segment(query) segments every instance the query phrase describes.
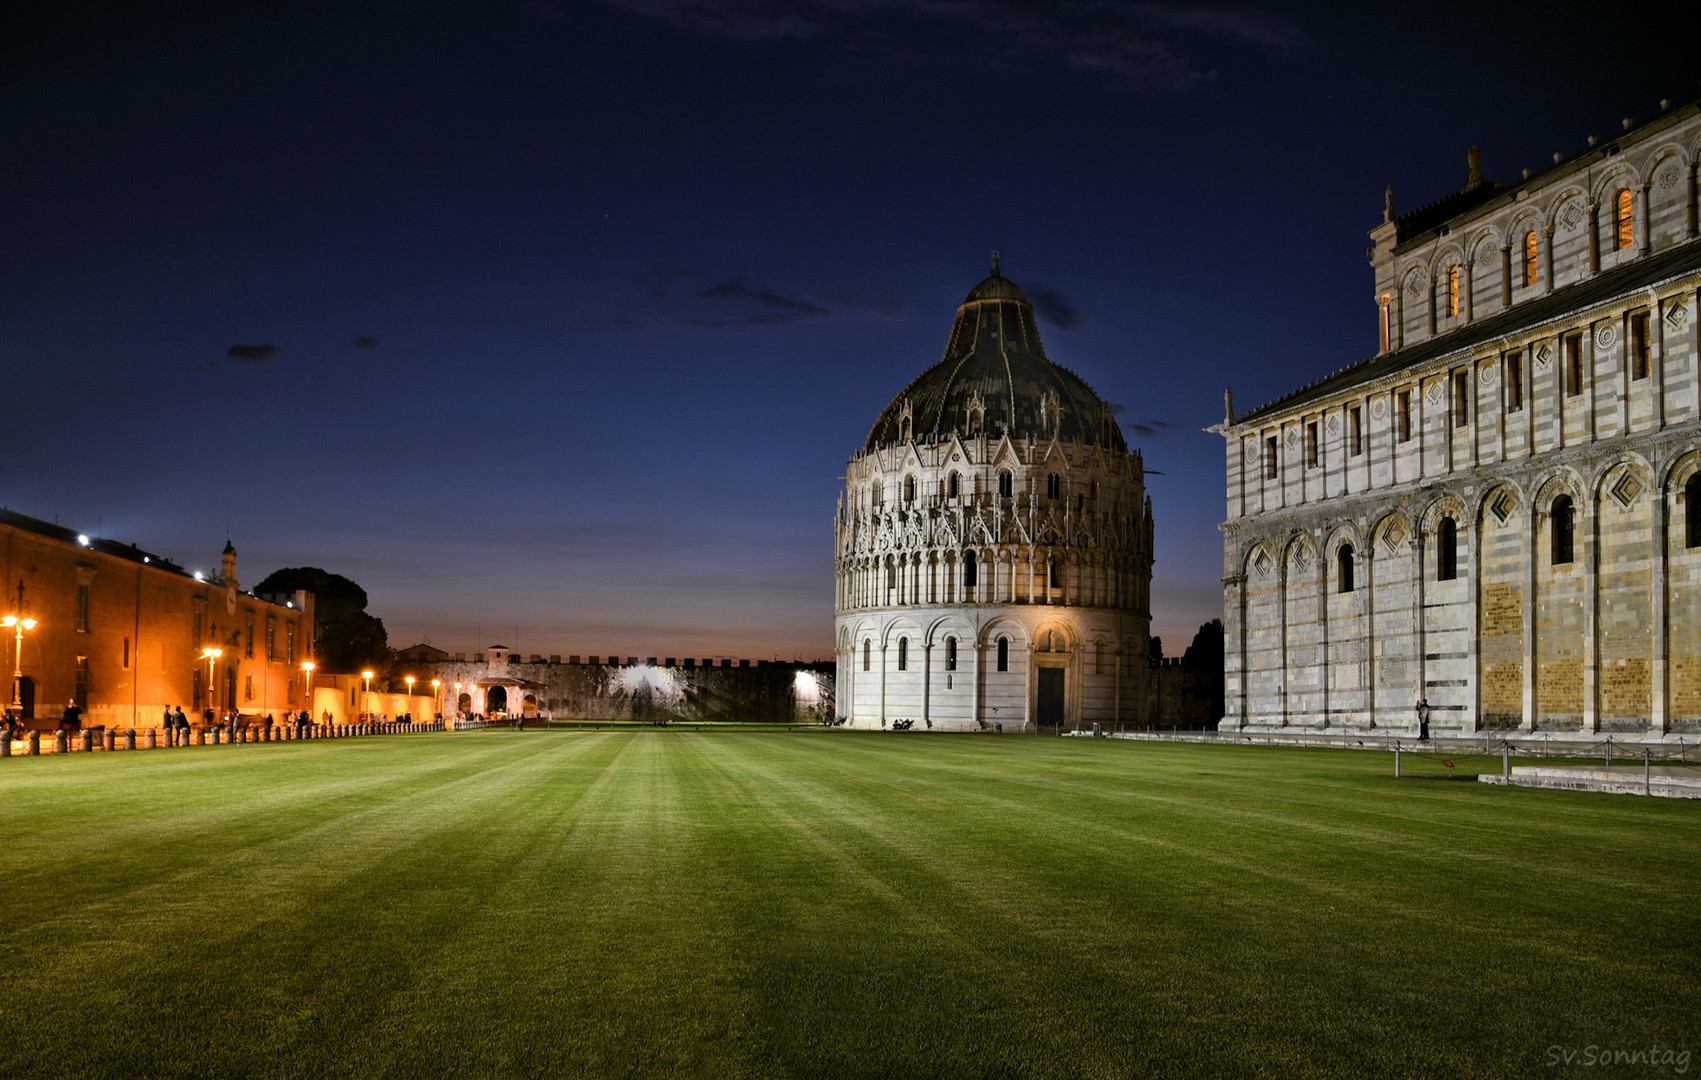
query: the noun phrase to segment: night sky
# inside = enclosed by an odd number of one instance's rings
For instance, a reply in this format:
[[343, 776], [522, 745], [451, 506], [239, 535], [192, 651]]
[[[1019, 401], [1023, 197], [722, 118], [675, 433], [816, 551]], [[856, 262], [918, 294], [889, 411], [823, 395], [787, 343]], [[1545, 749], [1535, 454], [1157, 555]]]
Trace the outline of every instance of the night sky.
[[1389, 181], [1405, 211], [1463, 186], [1467, 146], [1481, 144], [1487, 176], [1505, 181], [1701, 90], [1694, 6], [1347, 4], [1299, 9], [943, 0], [553, 0], [373, 4], [41, 5], [0, 19], [0, 504], [214, 570], [228, 534], [246, 586], [280, 566], [317, 565], [360, 581], [398, 647], [423, 639], [456, 652], [502, 641], [532, 653], [812, 658], [832, 655], [832, 514], [845, 464], [886, 402], [942, 354], [955, 308], [1001, 250], [1005, 273], [1034, 300], [1048, 352], [1113, 402], [1148, 468], [1157, 526], [1153, 627], [1174, 656], [1220, 607], [1221, 440], [1200, 430], [1220, 420], [1225, 384], [1243, 411], [1373, 352], [1375, 322], [1365, 251]]

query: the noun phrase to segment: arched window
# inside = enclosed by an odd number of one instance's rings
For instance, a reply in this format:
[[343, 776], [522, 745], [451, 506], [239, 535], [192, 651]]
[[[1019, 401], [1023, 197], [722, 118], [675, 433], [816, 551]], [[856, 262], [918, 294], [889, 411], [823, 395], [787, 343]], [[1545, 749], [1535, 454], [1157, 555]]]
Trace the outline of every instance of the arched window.
[[904, 481], [904, 500], [907, 502], [913, 502], [915, 497], [916, 489], [916, 484], [914, 476], [907, 476]]
[[953, 637], [946, 637], [945, 664], [947, 672], [953, 672], [957, 670], [957, 639]]
[[1615, 234], [1615, 248], [1623, 250], [1631, 247], [1634, 242], [1633, 213], [1633, 198], [1630, 189], [1622, 189], [1616, 197]]
[[978, 583], [978, 570], [976, 554], [973, 550], [964, 553], [963, 566], [963, 585], [967, 588], [974, 588]]
[[1353, 546], [1348, 543], [1341, 545], [1338, 551], [1337, 563], [1338, 592], [1343, 594], [1354, 592], [1354, 561], [1355, 555]]
[[1105, 645], [1101, 640], [1095, 644], [1095, 674], [1100, 675], [1104, 674]]
[[1456, 264], [1448, 266], [1446, 281], [1446, 313], [1448, 317], [1456, 317], [1460, 312], [1460, 267]]
[[888, 563], [887, 566], [886, 584], [888, 589], [895, 589], [897, 586], [897, 571], [895, 563]]
[[863, 671], [869, 671], [871, 662], [871, 640], [865, 639], [863, 650], [862, 667]]
[[1686, 548], [1694, 548], [1701, 547], [1701, 472], [1697, 472], [1687, 482], [1684, 489], [1686, 506]]
[[908, 658], [907, 651], [907, 637], [900, 637], [898, 643], [898, 654], [897, 667], [899, 671], [906, 671]]
[[1002, 498], [1011, 498], [1013, 495], [1013, 475], [1009, 470], [1004, 470], [999, 472], [999, 496]]
[[900, 441], [905, 442], [910, 441], [912, 428], [910, 417], [906, 416], [901, 420], [900, 431]]
[[1009, 668], [1009, 639], [1001, 636], [997, 642], [997, 654], [996, 669], [1000, 672], [1007, 672]]
[[1050, 473], [1047, 477], [1047, 497], [1051, 499], [1056, 499], [1060, 497], [1061, 491], [1061, 479], [1059, 475], [1055, 473]]
[[1537, 236], [1535, 231], [1531, 230], [1525, 234], [1523, 246], [1523, 283], [1525, 287], [1532, 287], [1536, 285], [1538, 272], [1537, 253]]
[[1554, 499], [1551, 508], [1551, 565], [1570, 564], [1573, 560], [1574, 514], [1573, 501], [1569, 495], [1561, 494]]
[[1089, 490], [1089, 497], [1096, 504], [1099, 492], [1099, 486], [1096, 478], [1090, 481]]
[[948, 476], [948, 496], [954, 499], [959, 497], [960, 489], [960, 474], [953, 472]]
[[1450, 517], [1443, 517], [1440, 522], [1437, 537], [1437, 581], [1454, 581], [1457, 576], [1457, 533], [1455, 521]]
[[1052, 560], [1049, 564], [1048, 580], [1051, 588], [1056, 589], [1062, 589], [1062, 573], [1061, 562], [1057, 560]]
[[968, 434], [973, 438], [981, 434], [983, 423], [983, 414], [981, 409], [972, 409], [969, 414]]

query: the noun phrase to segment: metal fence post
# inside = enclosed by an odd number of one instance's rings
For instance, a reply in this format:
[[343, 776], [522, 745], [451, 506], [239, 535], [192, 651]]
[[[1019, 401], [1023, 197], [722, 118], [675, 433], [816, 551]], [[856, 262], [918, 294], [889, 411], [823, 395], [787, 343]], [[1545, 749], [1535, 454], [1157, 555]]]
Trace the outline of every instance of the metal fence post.
[[1397, 780], [1401, 775], [1401, 765], [1400, 754], [1401, 750], [1399, 742], [1397, 740], [1394, 747], [1395, 761], [1395, 776]]

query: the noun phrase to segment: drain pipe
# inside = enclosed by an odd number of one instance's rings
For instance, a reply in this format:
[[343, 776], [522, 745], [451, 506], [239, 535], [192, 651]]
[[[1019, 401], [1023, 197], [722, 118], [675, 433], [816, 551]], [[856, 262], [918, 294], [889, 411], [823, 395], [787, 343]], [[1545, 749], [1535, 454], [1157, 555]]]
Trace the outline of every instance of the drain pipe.
[[1503, 742], [1503, 778], [1509, 782], [1509, 742]]

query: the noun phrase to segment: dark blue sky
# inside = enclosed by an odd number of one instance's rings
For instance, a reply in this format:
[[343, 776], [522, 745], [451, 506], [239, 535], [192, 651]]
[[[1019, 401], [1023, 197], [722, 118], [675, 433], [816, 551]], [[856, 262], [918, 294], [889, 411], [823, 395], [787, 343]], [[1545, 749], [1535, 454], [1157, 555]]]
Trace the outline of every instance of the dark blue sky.
[[424, 638], [455, 651], [513, 637], [525, 652], [812, 657], [831, 654], [831, 515], [844, 465], [885, 403], [942, 353], [954, 308], [1001, 249], [1006, 273], [1038, 302], [1048, 351], [1114, 402], [1150, 469], [1158, 533], [1153, 626], [1173, 656], [1219, 607], [1222, 444], [1199, 430], [1219, 420], [1225, 383], [1246, 409], [1368, 354], [1375, 346], [1366, 247], [1389, 181], [1406, 210], [1463, 186], [1467, 145], [1482, 144], [1487, 175], [1503, 181], [1701, 89], [1695, 14], [1644, 9], [1614, 25], [1597, 5], [1190, 7], [1107, 2], [607, 0], [329, 5], [47, 5], [0, 21], [0, 376], [5, 396], [0, 503], [211, 568], [229, 530], [246, 585], [281, 565], [319, 565], [362, 582], [398, 646]]

